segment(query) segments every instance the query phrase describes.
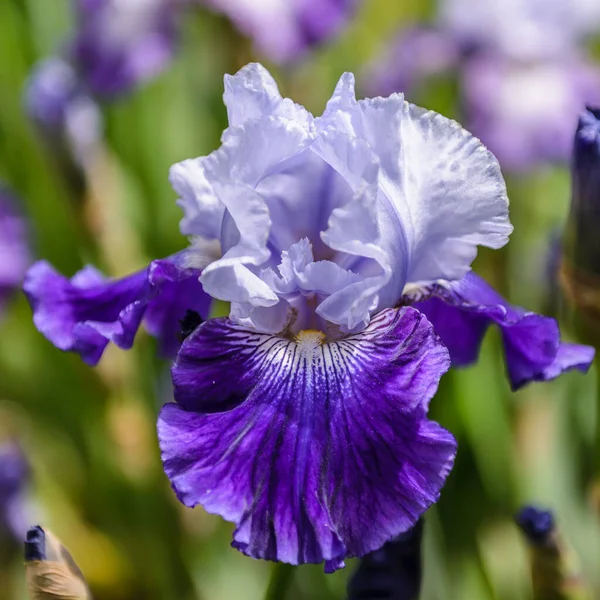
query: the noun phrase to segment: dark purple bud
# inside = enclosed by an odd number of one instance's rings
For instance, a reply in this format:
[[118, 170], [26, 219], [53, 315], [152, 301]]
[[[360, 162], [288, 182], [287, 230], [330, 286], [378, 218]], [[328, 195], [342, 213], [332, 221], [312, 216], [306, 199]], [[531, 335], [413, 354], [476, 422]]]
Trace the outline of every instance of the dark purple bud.
[[585, 315], [596, 316], [600, 311], [600, 237], [598, 233], [600, 225], [600, 108], [588, 108], [580, 117], [575, 135], [572, 162], [572, 190], [570, 214], [563, 241], [563, 259], [561, 271], [561, 282], [568, 298]]
[[351, 578], [348, 585], [348, 600], [369, 600], [377, 598], [385, 598], [389, 600], [417, 600], [421, 589], [422, 569], [421, 547], [423, 532], [423, 522], [421, 518], [412, 529], [388, 542], [378, 551], [368, 554], [362, 559], [358, 568]]
[[555, 526], [553, 514], [549, 511], [539, 509], [533, 506], [525, 506], [519, 511], [515, 517], [516, 522], [531, 543], [536, 544], [544, 544], [552, 533]]

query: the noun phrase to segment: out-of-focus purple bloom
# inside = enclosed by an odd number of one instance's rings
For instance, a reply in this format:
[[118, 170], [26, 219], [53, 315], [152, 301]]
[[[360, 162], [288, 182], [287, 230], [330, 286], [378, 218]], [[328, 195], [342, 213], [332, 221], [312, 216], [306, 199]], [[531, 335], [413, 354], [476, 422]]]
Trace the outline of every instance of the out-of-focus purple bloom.
[[385, 51], [383, 55], [378, 57], [370, 66], [369, 71], [365, 76], [365, 88], [376, 95], [386, 96], [396, 92], [408, 92], [414, 89], [421, 82], [431, 76], [438, 75], [455, 67], [460, 59], [463, 50], [456, 38], [448, 34], [444, 30], [432, 27], [415, 27], [409, 28], [396, 38]]
[[[157, 427], [164, 466], [179, 499], [188, 506], [198, 505], [237, 524], [232, 545], [249, 556], [297, 564], [325, 562], [327, 572], [341, 567], [345, 557], [365, 555], [411, 527], [437, 498], [454, 461], [455, 441], [449, 433], [427, 418], [428, 404], [457, 350], [443, 346], [446, 320], [439, 322], [439, 333], [426, 317], [427, 303], [441, 301], [446, 309], [466, 316], [455, 334], [466, 339], [465, 354], [475, 360], [482, 332], [480, 318], [511, 331], [505, 337], [510, 378], [514, 385], [555, 377], [570, 367], [588, 368], [593, 350], [561, 345], [555, 322], [514, 309], [481, 281], [467, 279], [478, 246], [503, 247], [511, 231], [505, 185], [496, 158], [475, 138], [455, 122], [405, 102], [402, 96], [356, 100], [353, 75], [344, 73], [320, 118], [280, 95], [274, 80], [262, 66], [253, 63], [224, 81], [229, 124], [218, 151], [173, 165], [170, 178], [184, 212], [180, 230], [196, 239], [194, 247], [165, 261], [174, 282], [202, 264], [197, 299], [202, 292], [231, 304], [229, 318], [184, 322], [185, 337], [172, 368], [176, 403], [163, 406]], [[93, 285], [93, 315], [106, 311], [99, 324], [85, 312], [90, 305], [77, 280], [55, 285], [56, 274], [43, 264], [31, 270], [27, 283], [37, 326], [59, 347], [81, 351], [76, 345], [91, 331], [128, 348], [150, 289], [160, 292], [150, 269], [110, 285]], [[221, 257], [206, 261], [206, 244], [219, 242]], [[46, 286], [38, 270], [51, 276]]]
[[80, 80], [73, 66], [62, 58], [54, 57], [40, 62], [34, 69], [29, 78], [25, 93], [25, 105], [29, 115], [49, 144], [60, 150], [68, 150], [76, 159], [81, 160], [93, 150], [102, 133], [102, 118], [98, 107]]
[[124, 349], [130, 349], [143, 319], [150, 333], [158, 338], [164, 355], [173, 357], [179, 346], [180, 320], [184, 318], [187, 310], [192, 310], [207, 318], [210, 299], [203, 291], [198, 279], [200, 271], [193, 268], [175, 266], [185, 260], [183, 253], [166, 259], [153, 261], [148, 268], [120, 280], [108, 280], [95, 268], [88, 266], [69, 279], [59, 274], [45, 261], [39, 261], [29, 269], [23, 287], [34, 311], [34, 321], [38, 329], [59, 349], [78, 353], [87, 364], [97, 365], [109, 341]]
[[470, 130], [492, 150], [504, 167], [521, 172], [543, 163], [567, 160], [570, 152], [572, 131], [577, 115], [586, 104], [600, 102], [600, 70], [580, 54], [577, 45], [583, 35], [600, 24], [600, 3], [590, 0], [564, 0], [557, 2], [542, 0], [447, 0], [441, 4], [439, 20], [430, 28], [415, 28], [402, 32], [379, 62], [374, 75], [367, 78], [368, 90], [375, 94], [397, 91], [410, 94], [425, 78], [453, 69], [458, 69], [461, 96], [460, 103]]
[[176, 44], [178, 11], [176, 10], [177, 0], [79, 0], [79, 24], [76, 36], [70, 47], [70, 59], [77, 70], [78, 75], [91, 93], [101, 98], [112, 97], [131, 90], [134, 86], [159, 74], [171, 59]]
[[439, 26], [466, 47], [495, 52], [509, 58], [519, 61], [533, 61], [560, 58], [564, 52], [570, 53], [584, 36], [596, 30], [600, 24], [600, 4], [593, 0], [441, 0]]
[[5, 536], [9, 536], [14, 540], [21, 540], [28, 526], [25, 495], [30, 472], [29, 466], [20, 448], [14, 442], [2, 442], [0, 446], [0, 544]]
[[462, 70], [462, 89], [465, 109], [472, 130], [487, 145], [492, 148], [504, 167], [514, 170], [526, 170], [541, 162], [565, 161], [570, 154], [572, 146], [572, 135], [578, 116], [585, 103], [600, 103], [600, 71], [591, 63], [576, 56], [566, 57], [552, 61], [518, 64], [499, 55], [479, 54], [466, 61]]
[[28, 241], [29, 239], [28, 230], [25, 218], [18, 208], [17, 202], [10, 192], [0, 186], [0, 317], [1, 317], [7, 301], [14, 291], [20, 287], [31, 258]]
[[354, 13], [360, 0], [206, 0], [208, 5], [225, 14], [233, 21], [240, 30], [254, 41], [259, 51], [271, 60], [281, 63], [293, 61], [303, 56], [308, 49], [336, 36]]

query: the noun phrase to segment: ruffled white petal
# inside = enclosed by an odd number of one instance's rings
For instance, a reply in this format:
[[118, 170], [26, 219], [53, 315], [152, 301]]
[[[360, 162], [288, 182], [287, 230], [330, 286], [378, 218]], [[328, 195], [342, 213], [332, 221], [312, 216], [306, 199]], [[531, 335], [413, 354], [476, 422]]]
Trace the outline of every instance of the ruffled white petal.
[[254, 306], [274, 306], [278, 298], [250, 267], [263, 264], [271, 257], [267, 244], [271, 223], [268, 209], [264, 199], [255, 189], [259, 182], [282, 162], [304, 149], [311, 140], [303, 128], [288, 120], [275, 117], [265, 117], [246, 122], [243, 126], [234, 127], [221, 148], [202, 160], [204, 175], [227, 212], [224, 220], [228, 226], [223, 228], [222, 243], [223, 257], [207, 267], [202, 275], [202, 283], [207, 293], [220, 299], [233, 302], [249, 302]]
[[225, 85], [224, 100], [227, 110], [230, 126], [242, 125], [249, 120], [259, 118], [263, 116], [276, 116], [288, 119], [308, 129], [312, 125], [313, 117], [303, 106], [294, 103], [291, 99], [282, 97], [275, 81], [269, 72], [261, 65], [257, 63], [251, 63], [244, 67], [234, 75], [225, 75]]
[[200, 236], [207, 239], [219, 239], [225, 208], [215, 194], [205, 177], [201, 157], [182, 161], [173, 165], [170, 170], [169, 177], [172, 187], [179, 196], [177, 203], [185, 214], [180, 223], [180, 230], [183, 235]]
[[508, 219], [508, 201], [505, 185], [496, 159], [480, 142], [455, 122], [430, 111], [426, 111], [408, 103], [400, 95], [356, 102], [354, 94], [354, 80], [350, 74], [344, 74], [323, 116], [318, 122], [319, 129], [335, 129], [365, 141], [377, 156], [381, 164], [379, 184], [383, 199], [392, 205], [403, 227], [409, 258], [406, 282], [426, 282], [440, 279], [455, 280], [468, 272], [478, 244], [497, 249], [505, 244], [512, 229]]

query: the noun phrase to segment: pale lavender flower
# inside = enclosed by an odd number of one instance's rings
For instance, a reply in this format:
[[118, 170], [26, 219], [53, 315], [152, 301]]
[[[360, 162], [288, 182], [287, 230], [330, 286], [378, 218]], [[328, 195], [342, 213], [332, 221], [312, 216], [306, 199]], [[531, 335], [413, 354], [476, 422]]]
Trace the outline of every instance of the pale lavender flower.
[[474, 133], [493, 150], [504, 167], [514, 170], [525, 170], [540, 163], [566, 161], [570, 155], [572, 144], [572, 133], [576, 125], [578, 115], [587, 103], [600, 104], [600, 70], [592, 63], [576, 55], [564, 56], [559, 59], [526, 63], [517, 63], [497, 54], [481, 53], [464, 62], [461, 74], [464, 109], [469, 119], [469, 124]]
[[[230, 317], [183, 323], [185, 337], [172, 368], [175, 402], [164, 406], [159, 416], [158, 433], [165, 470], [179, 499], [187, 506], [199, 505], [237, 524], [232, 545], [249, 556], [297, 564], [324, 562], [327, 571], [342, 567], [345, 556], [363, 556], [411, 527], [437, 498], [454, 461], [455, 441], [449, 433], [427, 418], [428, 405], [449, 365], [475, 361], [484, 331], [492, 322], [502, 331], [510, 383], [516, 388], [532, 380], [548, 380], [569, 369], [588, 370], [594, 349], [561, 343], [556, 321], [514, 308], [469, 270], [478, 246], [503, 247], [511, 231], [505, 185], [495, 156], [457, 123], [405, 102], [401, 95], [356, 101], [352, 74], [343, 74], [322, 116], [317, 118], [281, 95], [268, 71], [254, 63], [224, 81], [229, 124], [219, 149], [208, 156], [186, 160], [171, 167], [171, 181], [183, 207], [182, 233], [196, 237], [192, 248], [158, 263], [170, 282], [200, 277], [194, 297], [200, 301], [203, 293], [231, 303]], [[61, 348], [81, 352], [90, 328], [126, 348], [138, 323], [138, 303], [148, 304], [148, 285], [160, 299], [161, 289], [153, 277], [156, 262], [145, 272], [94, 290], [90, 303], [76, 280], [68, 286], [42, 282], [47, 265], [31, 268], [26, 284], [38, 328]], [[219, 241], [221, 256], [207, 260], [207, 244]]]
[[448, 72], [458, 64], [464, 51], [462, 44], [458, 42], [456, 38], [440, 28], [415, 26], [404, 31], [385, 49], [384, 53], [369, 65], [369, 69], [365, 76], [365, 87], [374, 94], [386, 96], [399, 91], [406, 92], [413, 90], [422, 82], [428, 78]]
[[518, 61], [532, 61], [559, 58], [565, 52], [570, 53], [582, 38], [600, 28], [600, 4], [595, 0], [441, 0], [439, 7], [439, 27], [471, 49], [475, 47], [494, 52]]
[[281, 63], [293, 61], [303, 56], [309, 48], [324, 42], [336, 36], [347, 23], [359, 4], [360, 0], [205, 0], [208, 5], [225, 14], [233, 21], [240, 31], [251, 38], [260, 52], [273, 61]]
[[20, 288], [26, 271], [31, 261], [28, 230], [27, 224], [24, 216], [20, 210], [16, 199], [8, 190], [0, 186], [0, 319], [10, 297]]
[[96, 103], [80, 79], [73, 65], [60, 57], [53, 57], [39, 62], [30, 74], [25, 91], [25, 106], [28, 114], [48, 144], [59, 152], [68, 153], [80, 162], [93, 152], [102, 134], [103, 125], [100, 111]]
[[597, 103], [600, 99], [600, 70], [583, 56], [577, 46], [585, 35], [600, 25], [600, 3], [590, 0], [446, 0], [440, 4], [440, 16], [430, 29], [416, 28], [402, 32], [376, 67], [376, 76], [366, 77], [367, 89], [374, 94], [396, 91], [410, 94], [422, 82], [432, 76], [455, 71], [461, 85], [459, 102], [469, 129], [491, 149], [504, 167], [514, 170], [526, 170], [544, 163], [568, 160], [572, 129], [579, 113], [587, 103]]

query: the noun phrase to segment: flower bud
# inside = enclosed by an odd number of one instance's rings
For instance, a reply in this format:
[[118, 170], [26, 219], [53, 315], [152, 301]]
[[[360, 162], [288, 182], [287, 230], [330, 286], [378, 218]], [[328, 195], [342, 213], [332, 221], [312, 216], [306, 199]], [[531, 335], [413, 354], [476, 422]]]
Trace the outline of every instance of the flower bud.
[[27, 532], [25, 544], [25, 559], [27, 586], [31, 600], [91, 600], [91, 596], [83, 575], [68, 551], [58, 540], [54, 535], [38, 526], [34, 526]]
[[557, 530], [552, 513], [532, 506], [526, 506], [516, 515], [515, 519], [528, 541], [530, 552], [530, 563], [534, 596], [534, 600], [591, 600], [592, 596], [581, 574], [576, 556]]
[[419, 596], [421, 585], [422, 572], [421, 555], [421, 546], [423, 531], [423, 522], [421, 518], [412, 529], [388, 542], [381, 549], [367, 555], [362, 559], [358, 568], [351, 578], [348, 585], [348, 600], [369, 600], [373, 598], [388, 598], [392, 600], [416, 600]]
[[580, 117], [574, 140], [572, 163], [572, 191], [570, 215], [564, 237], [561, 273], [561, 282], [566, 295], [576, 308], [597, 319], [600, 314], [600, 237], [597, 232], [600, 225], [600, 109], [588, 108]]

